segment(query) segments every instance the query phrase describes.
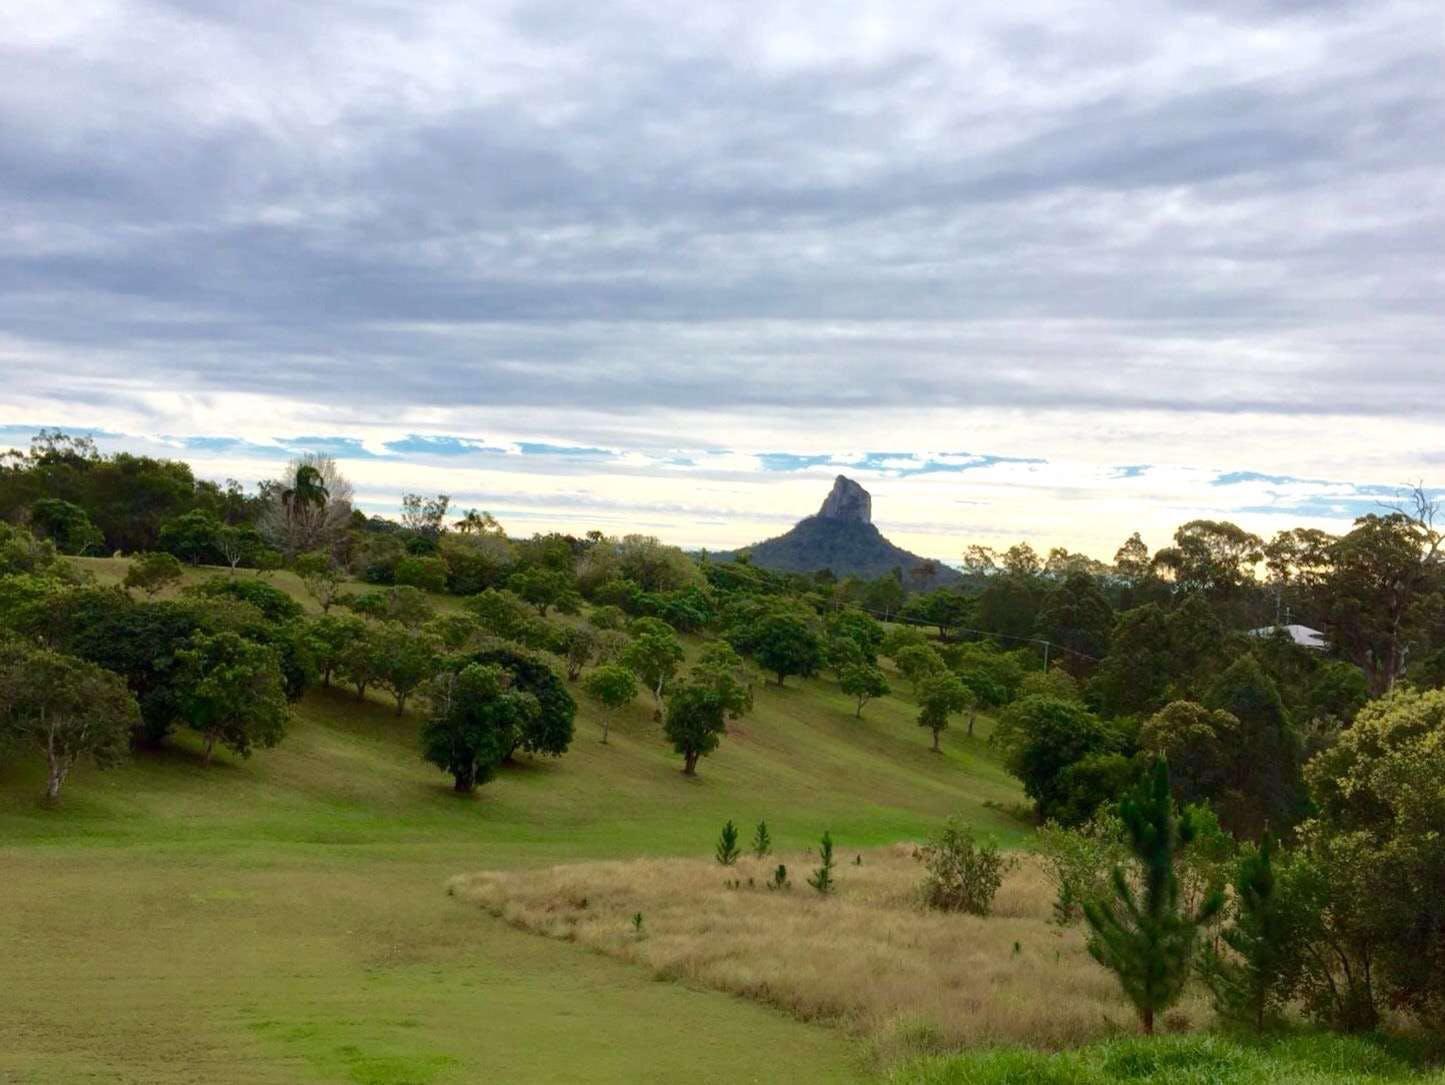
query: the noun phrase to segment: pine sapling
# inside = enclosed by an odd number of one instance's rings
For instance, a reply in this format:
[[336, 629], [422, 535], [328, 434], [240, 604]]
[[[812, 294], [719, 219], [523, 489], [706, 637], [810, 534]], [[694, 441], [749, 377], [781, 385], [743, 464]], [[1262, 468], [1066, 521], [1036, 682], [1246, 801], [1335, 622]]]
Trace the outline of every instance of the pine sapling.
[[716, 860], [722, 865], [727, 866], [733, 865], [741, 854], [738, 844], [738, 830], [732, 821], [728, 820], [722, 830], [715, 849]]
[[771, 838], [765, 821], [760, 821], [757, 825], [752, 843], [753, 854], [758, 858], [764, 858], [771, 853], [772, 847]]
[[1119, 812], [1127, 831], [1130, 848], [1139, 865], [1143, 882], [1141, 895], [1132, 887], [1121, 866], [1114, 869], [1112, 879], [1113, 901], [1102, 898], [1086, 901], [1083, 911], [1091, 933], [1087, 948], [1094, 958], [1115, 973], [1126, 995], [1135, 1004], [1145, 1034], [1153, 1034], [1156, 1014], [1177, 1002], [1190, 975], [1197, 930], [1214, 919], [1224, 900], [1221, 892], [1210, 893], [1192, 915], [1180, 910], [1179, 885], [1174, 867], [1177, 849], [1194, 837], [1193, 819], [1177, 817], [1170, 789], [1168, 767], [1161, 757], [1150, 772], [1119, 802]]
[[767, 886], [770, 890], [778, 890], [790, 888], [787, 869], [785, 865], [779, 864], [776, 868], [770, 880], [768, 881]]
[[821, 864], [808, 879], [808, 884], [821, 894], [826, 895], [834, 891], [835, 885], [832, 873], [834, 867], [833, 844], [830, 833], [825, 831], [821, 839], [819, 853]]

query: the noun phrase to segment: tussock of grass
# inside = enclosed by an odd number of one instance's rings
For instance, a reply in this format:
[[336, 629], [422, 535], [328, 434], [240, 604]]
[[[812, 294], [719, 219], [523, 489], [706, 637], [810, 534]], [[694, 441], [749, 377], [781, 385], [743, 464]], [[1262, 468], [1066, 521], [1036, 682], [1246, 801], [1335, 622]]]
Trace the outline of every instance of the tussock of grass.
[[[1049, 923], [1051, 889], [1036, 866], [1026, 862], [1003, 883], [990, 918], [923, 911], [916, 901], [922, 871], [909, 844], [864, 853], [862, 866], [851, 865], [852, 852], [842, 851], [836, 896], [822, 898], [802, 882], [816, 859], [806, 854], [783, 855], [795, 886], [789, 891], [769, 891], [764, 885], [778, 859], [740, 861], [728, 869], [706, 860], [647, 860], [575, 864], [536, 870], [486, 872], [453, 879], [450, 892], [523, 929], [580, 944], [645, 966], [660, 978], [685, 980], [777, 1005], [804, 1019], [838, 1023], [869, 1038], [884, 1065], [915, 1054], [982, 1045], [1019, 1044], [1055, 1049], [1081, 1044], [1134, 1027], [1132, 1013], [1111, 977], [1087, 956], [1081, 932]], [[1171, 1025], [1182, 1028], [1205, 1016], [1199, 1004], [1189, 1004], [1169, 1016]], [[644, 917], [643, 935], [635, 934], [630, 919], [640, 911]]]

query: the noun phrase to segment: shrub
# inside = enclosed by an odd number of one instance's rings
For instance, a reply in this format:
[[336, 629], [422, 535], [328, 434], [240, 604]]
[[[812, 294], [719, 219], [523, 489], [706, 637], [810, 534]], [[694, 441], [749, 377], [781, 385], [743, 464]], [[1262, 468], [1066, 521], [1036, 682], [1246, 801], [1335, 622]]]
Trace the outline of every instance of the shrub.
[[835, 865], [833, 852], [834, 848], [830, 833], [825, 831], [821, 839], [819, 851], [820, 865], [808, 879], [808, 884], [821, 894], [826, 895], [834, 891], [835, 887], [832, 871]]
[[996, 844], [990, 840], [979, 845], [971, 829], [950, 818], [938, 833], [922, 850], [921, 855], [927, 871], [920, 890], [923, 902], [927, 907], [943, 911], [961, 911], [980, 916], [988, 915], [994, 898], [1006, 874], [1016, 866], [1016, 860], [1001, 854]]
[[770, 854], [772, 847], [771, 838], [765, 821], [760, 821], [756, 828], [752, 844], [753, 855], [758, 858], [763, 858]]
[[1101, 810], [1087, 823], [1076, 829], [1066, 828], [1053, 821], [1047, 822], [1036, 834], [1034, 849], [1041, 858], [1045, 875], [1055, 889], [1054, 915], [1058, 924], [1065, 925], [1081, 919], [1083, 901], [1101, 897], [1108, 892], [1110, 872], [1126, 863], [1128, 856], [1123, 823], [1112, 810]]

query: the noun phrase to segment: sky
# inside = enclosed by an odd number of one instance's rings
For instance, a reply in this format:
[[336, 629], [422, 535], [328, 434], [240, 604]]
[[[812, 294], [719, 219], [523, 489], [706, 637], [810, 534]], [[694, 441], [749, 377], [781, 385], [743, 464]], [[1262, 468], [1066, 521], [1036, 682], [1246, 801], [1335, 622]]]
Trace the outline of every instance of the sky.
[[0, 5], [0, 448], [24, 443], [41, 425], [95, 435], [101, 445], [188, 458], [202, 476], [257, 482], [304, 449], [337, 455], [366, 511], [395, 514], [402, 491], [448, 492], [457, 506], [491, 509], [510, 530], [643, 531], [685, 546], [732, 547], [779, 533], [816, 508], [839, 472], [872, 491], [875, 522], [899, 544], [954, 562], [968, 544], [1064, 546], [1106, 558], [1135, 529], [1155, 548], [1188, 518], [1229, 518], [1265, 534], [1298, 524], [1340, 530], [1408, 483], [1445, 484], [1445, 138], [1445, 19], [1436, 0], [1174, 0], [1170, 2], [617, 4], [598, 2], [68, 0]]

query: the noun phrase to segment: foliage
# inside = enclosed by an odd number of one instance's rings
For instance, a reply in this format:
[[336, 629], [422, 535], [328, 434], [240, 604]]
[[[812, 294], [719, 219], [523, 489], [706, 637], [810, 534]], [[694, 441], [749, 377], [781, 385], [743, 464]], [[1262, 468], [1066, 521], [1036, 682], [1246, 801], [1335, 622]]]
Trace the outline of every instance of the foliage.
[[920, 708], [918, 724], [930, 730], [932, 737], [932, 748], [935, 753], [940, 751], [939, 741], [940, 733], [949, 726], [949, 716], [968, 710], [974, 703], [973, 694], [958, 678], [949, 673], [938, 673], [922, 678], [916, 692]]
[[205, 759], [208, 764], [217, 742], [243, 757], [250, 757], [253, 746], [272, 747], [283, 737], [288, 713], [282, 677], [275, 650], [232, 633], [225, 632], [193, 635], [187, 647], [177, 652], [180, 715], [189, 726], [201, 734], [205, 743]]
[[828, 895], [835, 890], [835, 881], [832, 873], [835, 866], [833, 841], [830, 832], [825, 831], [821, 839], [819, 849], [819, 858], [820, 864], [807, 879], [809, 885], [822, 895]]
[[590, 629], [584, 626], [568, 627], [560, 636], [568, 679], [573, 682], [579, 677], [583, 668], [591, 661], [597, 646], [597, 637]]
[[422, 591], [409, 585], [400, 585], [381, 590], [376, 590], [345, 598], [343, 602], [356, 612], [383, 622], [395, 622], [414, 630], [435, 616], [435, 610]]
[[1091, 661], [1100, 659], [1106, 654], [1114, 621], [1113, 609], [1098, 586], [1094, 577], [1083, 572], [1073, 572], [1045, 596], [1038, 615], [1037, 634], [1065, 650], [1058, 657], [1059, 666], [1079, 675], [1088, 669]]
[[453, 775], [455, 792], [470, 793], [493, 776], [498, 765], [509, 756], [517, 735], [528, 732], [543, 709], [536, 695], [518, 688], [501, 665], [475, 662], [434, 676], [426, 690], [430, 711], [420, 734], [424, 759]]
[[342, 666], [342, 661], [350, 645], [368, 635], [368, 627], [362, 620], [348, 615], [327, 615], [311, 622], [306, 628], [306, 634], [322, 683], [327, 686], [331, 685], [332, 678]]
[[765, 821], [760, 821], [756, 827], [751, 846], [751, 851], [756, 858], [763, 859], [772, 852], [772, 840]]
[[676, 686], [667, 698], [664, 732], [676, 752], [684, 758], [684, 775], [695, 776], [698, 759], [714, 751], [726, 729], [728, 716], [735, 718], [745, 709], [739, 691], [727, 689], [707, 680], [690, 680]]
[[124, 757], [131, 731], [140, 722], [138, 705], [122, 678], [94, 664], [45, 649], [31, 649], [17, 642], [0, 641], [0, 748], [10, 744], [30, 746], [44, 755], [48, 761], [47, 798], [55, 802], [72, 767], [87, 755], [101, 768], [111, 767]]
[[1086, 822], [1075, 828], [1067, 828], [1052, 820], [1045, 823], [1038, 831], [1034, 841], [1034, 850], [1040, 856], [1046, 876], [1055, 889], [1054, 915], [1057, 922], [1063, 925], [1082, 919], [1082, 906], [1085, 901], [1104, 897], [1109, 891], [1111, 872], [1130, 861], [1124, 824], [1112, 808], [1101, 808]]
[[919, 692], [920, 685], [926, 678], [943, 673], [948, 669], [943, 657], [933, 648], [925, 644], [914, 644], [898, 649], [893, 658], [900, 674], [912, 685], [915, 695]]
[[1252, 655], [1243, 655], [1228, 667], [1205, 692], [1204, 707], [1228, 713], [1239, 722], [1227, 739], [1227, 800], [1219, 803], [1221, 814], [1231, 831], [1257, 839], [1268, 824], [1284, 830], [1298, 820], [1304, 796], [1301, 768], [1302, 751], [1300, 737], [1289, 718], [1277, 688]]
[[734, 865], [741, 853], [738, 843], [738, 830], [730, 818], [724, 825], [715, 848], [715, 856], [718, 863], [725, 866]]
[[189, 594], [204, 600], [217, 600], [230, 599], [253, 606], [268, 622], [281, 623], [301, 618], [304, 612], [300, 605], [283, 591], [259, 580], [247, 577], [214, 576], [187, 590]]
[[62, 554], [76, 555], [99, 549], [105, 543], [102, 533], [92, 522], [84, 509], [69, 501], [50, 497], [37, 500], [30, 509], [30, 521], [32, 528], [44, 538], [51, 540]]
[[345, 572], [329, 554], [321, 552], [312, 552], [297, 556], [292, 566], [308, 592], [325, 614], [337, 600], [346, 581]]
[[943, 911], [961, 911], [980, 916], [989, 915], [994, 898], [1007, 873], [1017, 865], [1017, 859], [1002, 854], [994, 841], [977, 842], [973, 832], [952, 816], [920, 851], [927, 872], [920, 890], [925, 907]]
[[580, 609], [581, 598], [575, 588], [575, 579], [570, 572], [541, 566], [533, 566], [512, 574], [507, 581], [507, 587], [520, 598], [536, 607], [539, 614], [545, 617], [551, 606], [566, 614], [576, 613]]
[[591, 671], [583, 682], [584, 692], [604, 707], [602, 743], [607, 743], [610, 725], [616, 713], [634, 701], [639, 688], [632, 670], [617, 664], [604, 664]]
[[793, 675], [808, 676], [816, 673], [822, 662], [822, 641], [818, 634], [804, 618], [796, 613], [779, 611], [768, 614], [761, 621], [750, 637], [750, 652], [762, 668], [775, 674], [779, 687], [784, 684], [786, 677]]
[[1090, 930], [1089, 951], [1094, 958], [1115, 973], [1125, 993], [1135, 1005], [1145, 1032], [1153, 1034], [1156, 1014], [1178, 1001], [1191, 972], [1197, 929], [1211, 921], [1223, 904], [1222, 894], [1213, 894], [1190, 913], [1180, 910], [1175, 862], [1177, 849], [1191, 840], [1195, 832], [1191, 818], [1176, 816], [1166, 763], [1159, 759], [1150, 773], [1119, 803], [1119, 815], [1126, 828], [1131, 851], [1138, 862], [1142, 886], [1136, 891], [1122, 868], [1116, 867], [1112, 877], [1113, 901], [1103, 898], [1084, 902], [1084, 913]]
[[159, 534], [158, 543], [159, 548], [190, 564], [213, 563], [220, 558], [220, 535], [223, 525], [215, 517], [197, 508], [163, 524]]
[[540, 711], [511, 734], [504, 758], [509, 761], [518, 750], [534, 755], [559, 756], [567, 750], [573, 738], [576, 704], [562, 681], [543, 658], [509, 645], [495, 643], [472, 654], [465, 662], [500, 665], [509, 675], [512, 687], [535, 697]]
[[991, 740], [1003, 750], [1005, 767], [1023, 783], [1025, 792], [1035, 802], [1041, 816], [1071, 824], [1070, 819], [1080, 814], [1064, 773], [1071, 766], [1091, 755], [1122, 752], [1120, 738], [1113, 730], [1080, 703], [1035, 695], [1017, 701], [1004, 713]]
[[180, 583], [184, 574], [180, 562], [173, 554], [162, 552], [140, 554], [132, 560], [122, 583], [126, 589], [138, 589], [150, 598], [167, 589]]
[[672, 629], [658, 619], [642, 618], [632, 625], [632, 640], [624, 652], [623, 661], [649, 690], [653, 696], [655, 708], [655, 718], [661, 718], [664, 692], [684, 657], [683, 648]]
[[394, 695], [396, 715], [401, 715], [411, 694], [435, 674], [439, 666], [438, 646], [431, 636], [403, 627], [398, 623], [388, 623], [372, 634], [371, 639], [375, 662], [374, 681]]
[[860, 718], [864, 705], [870, 700], [890, 694], [891, 689], [882, 671], [875, 666], [864, 663], [856, 663], [844, 667], [840, 674], [840, 687], [843, 693], [854, 699], [856, 703], [855, 718]]

